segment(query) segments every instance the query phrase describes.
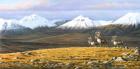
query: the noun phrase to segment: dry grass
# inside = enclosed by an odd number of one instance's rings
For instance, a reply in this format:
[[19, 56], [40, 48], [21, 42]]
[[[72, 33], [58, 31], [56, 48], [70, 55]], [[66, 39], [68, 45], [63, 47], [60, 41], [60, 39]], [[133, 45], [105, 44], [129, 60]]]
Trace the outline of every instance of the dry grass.
[[[27, 51], [27, 52], [32, 54], [30, 55], [25, 55], [19, 52], [15, 53], [1, 54], [0, 53], [0, 57], [3, 59], [0, 59], [0, 62], [19, 62], [25, 64], [31, 64], [33, 63], [29, 61], [32, 60], [36, 60], [36, 59], [53, 61], [65, 63], [73, 62], [74, 63], [82, 63], [86, 61], [96, 60], [105, 61], [109, 60], [113, 57], [118, 56], [116, 57], [121, 56], [122, 56], [123, 53], [127, 53], [131, 54], [135, 51], [132, 49], [118, 48], [114, 48], [98, 47], [72, 47], [70, 48], [63, 48], [45, 49], [39, 50]], [[139, 68], [140, 64], [140, 62], [138, 61], [130, 61], [126, 62], [117, 62], [113, 64], [118, 65], [126, 65], [130, 68], [128, 69], [134, 69], [130, 66], [135, 66]], [[18, 57], [18, 59], [13, 59], [16, 57]]]
[[[112, 58], [113, 57], [117, 56], [121, 56], [123, 52], [124, 53], [132, 53], [133, 51], [132, 49], [116, 48], [109, 48], [99, 47], [101, 48], [95, 47], [73, 47], [69, 48], [65, 48], [49, 49], [39, 50], [29, 51], [27, 51], [32, 53], [33, 54], [29, 56], [23, 55], [24, 54], [17, 52], [19, 53], [12, 53], [4, 54], [0, 54], [0, 57], [4, 59], [2, 60], [0, 60], [1, 61], [7, 62], [8, 60], [8, 62], [11, 61], [25, 61], [31, 59], [45, 59], [63, 62], [75, 61], [90, 60], [95, 60], [93, 59], [102, 60], [108, 60]], [[14, 57], [18, 57], [17, 56], [21, 59], [13, 59]]]

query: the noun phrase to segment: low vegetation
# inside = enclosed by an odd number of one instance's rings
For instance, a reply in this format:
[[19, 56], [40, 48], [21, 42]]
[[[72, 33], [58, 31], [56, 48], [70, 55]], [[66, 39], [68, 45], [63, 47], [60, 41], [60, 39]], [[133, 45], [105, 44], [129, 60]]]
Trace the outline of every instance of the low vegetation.
[[[120, 48], [110, 47], [112, 48], [106, 47], [72, 47], [68, 48], [63, 48], [45, 49], [37, 50], [21, 52], [14, 53], [0, 54], [0, 69], [90, 69], [94, 68], [107, 69], [111, 68], [122, 69], [122, 68], [129, 69], [139, 69], [140, 67], [140, 56], [135, 54], [134, 52], [135, 50], [131, 48], [132, 49], [124, 48]], [[119, 59], [120, 56], [123, 59]], [[128, 57], [132, 56], [131, 57], [131, 58]], [[115, 58], [117, 59], [114, 59]]]

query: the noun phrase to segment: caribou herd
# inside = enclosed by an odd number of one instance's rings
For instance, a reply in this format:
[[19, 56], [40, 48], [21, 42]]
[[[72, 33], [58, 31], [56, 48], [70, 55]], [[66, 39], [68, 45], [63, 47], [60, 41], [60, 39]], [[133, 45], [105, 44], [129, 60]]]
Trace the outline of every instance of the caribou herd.
[[118, 40], [117, 41], [117, 36], [113, 36], [111, 40], [107, 39], [104, 38], [101, 32], [95, 32], [95, 36], [93, 37], [94, 36], [89, 36], [88, 39], [88, 44], [91, 46], [97, 45], [101, 46], [105, 44], [106, 45], [112, 45], [117, 46], [121, 45], [126, 46], [126, 43], [122, 42], [124, 41]]

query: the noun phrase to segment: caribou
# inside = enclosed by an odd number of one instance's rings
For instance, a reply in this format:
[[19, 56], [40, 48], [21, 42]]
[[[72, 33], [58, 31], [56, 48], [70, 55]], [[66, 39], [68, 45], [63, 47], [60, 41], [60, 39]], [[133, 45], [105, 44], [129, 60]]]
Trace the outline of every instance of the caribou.
[[93, 40], [91, 43], [90, 41], [90, 45], [93, 45], [91, 46], [95, 45], [95, 43]]
[[93, 39], [90, 35], [90, 37], [88, 37], [88, 44], [92, 46], [94, 45], [98, 45], [97, 44], [101, 46], [104, 45], [104, 44], [109, 46], [113, 44], [115, 46], [123, 45], [126, 46], [126, 43], [122, 42], [124, 41], [118, 40], [117, 41], [117, 36], [112, 36], [112, 40], [103, 39], [105, 38], [103, 37], [101, 32], [95, 32], [94, 41]]
[[124, 45], [124, 42], [119, 40], [118, 41], [116, 40], [112, 40], [113, 45], [116, 46], [120, 45]]
[[101, 46], [103, 44], [108, 44], [108, 43], [105, 39], [97, 38], [96, 39], [97, 43]]
[[93, 46], [94, 44], [95, 46], [95, 40], [94, 42], [91, 36], [89, 37], [88, 38], [88, 44]]

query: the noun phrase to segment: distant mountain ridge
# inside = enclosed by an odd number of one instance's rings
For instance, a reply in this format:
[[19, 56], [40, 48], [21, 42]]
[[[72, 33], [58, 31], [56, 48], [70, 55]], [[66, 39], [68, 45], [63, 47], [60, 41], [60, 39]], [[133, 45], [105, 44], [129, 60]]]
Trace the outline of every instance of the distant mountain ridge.
[[[13, 20], [15, 19], [8, 20], [4, 19], [0, 19], [0, 30], [3, 29], [5, 29], [10, 30], [10, 34], [12, 33], [11, 31], [14, 30], [14, 33], [17, 29], [19, 31], [15, 33], [21, 34], [18, 32], [27, 33], [36, 32], [48, 34], [53, 34], [64, 33], [62, 34], [69, 32], [67, 33], [72, 32], [90, 32], [101, 31], [108, 34], [125, 34], [133, 31], [138, 30], [140, 29], [140, 21], [139, 16], [140, 18], [140, 13], [129, 13], [125, 15], [114, 21], [95, 20], [91, 19], [88, 17], [83, 16], [81, 15], [71, 20], [66, 20], [68, 21], [64, 20], [65, 21], [61, 20], [59, 20], [53, 21], [57, 24], [55, 26], [49, 27], [48, 24], [49, 23], [51, 22], [45, 18], [34, 14], [29, 16], [25, 16], [25, 17], [19, 20]], [[136, 32], [139, 33], [139, 32], [140, 31]], [[21, 30], [23, 31], [20, 31]]]
[[[2, 18], [0, 19], [0, 30], [3, 30], [3, 27], [4, 25], [8, 27], [6, 28], [7, 30], [12, 30], [12, 29], [20, 29], [21, 25], [23, 27], [31, 28], [32, 30], [33, 28], [40, 27], [40, 26], [48, 26], [49, 21], [45, 18], [35, 14], [33, 14], [29, 16], [25, 16], [25, 17], [23, 17], [22, 19], [16, 20], [16, 19], [9, 19], [9, 20], [8, 19], [3, 19]], [[17, 26], [15, 27], [15, 26]], [[14, 26], [14, 27], [13, 27]], [[19, 26], [19, 27], [18, 26]], [[18, 28], [17, 28], [18, 27]]]
[[131, 25], [137, 27], [140, 23], [140, 13], [127, 13], [127, 14], [121, 17], [112, 23], [116, 24], [129, 25]]
[[[140, 23], [140, 13], [127, 13], [127, 14], [121, 17], [114, 21], [97, 20], [89, 19], [91, 18], [87, 17], [81, 15], [73, 19], [65, 22], [63, 19], [63, 21], [58, 20], [58, 22], [64, 22], [66, 23], [59, 23], [59, 26], [56, 28], [67, 29], [90, 29], [90, 28], [103, 26], [112, 25], [120, 24], [125, 25], [131, 25], [137, 27]], [[6, 29], [18, 29], [20, 28], [12, 27], [15, 24], [19, 26], [27, 27], [33, 29], [37, 27], [45, 26], [49, 26], [49, 22], [50, 23], [52, 22], [47, 19], [41, 16], [35, 14], [31, 14], [33, 15], [26, 16], [18, 20], [14, 19], [9, 20], [5, 19], [2, 19], [1, 17], [0, 22], [0, 31], [3, 27], [2, 26], [6, 23], [7, 23], [7, 27], [9, 27]], [[53, 20], [55, 21], [51, 21], [57, 23], [57, 20]]]
[[124, 25], [125, 26], [130, 25], [136, 27], [138, 27], [140, 23], [140, 13], [127, 13], [127, 14], [114, 21], [110, 21], [98, 20], [93, 20], [87, 17], [81, 16], [79, 16], [70, 21], [63, 24], [58, 27], [58, 28], [65, 29], [87, 29], [95, 27], [101, 27], [109, 25]]

